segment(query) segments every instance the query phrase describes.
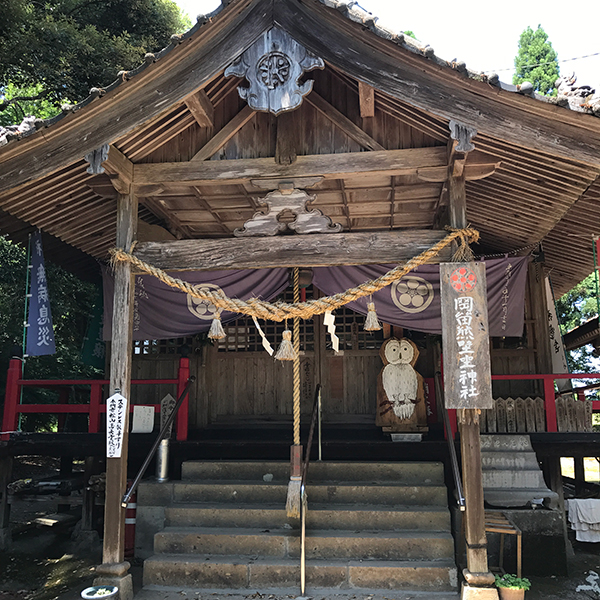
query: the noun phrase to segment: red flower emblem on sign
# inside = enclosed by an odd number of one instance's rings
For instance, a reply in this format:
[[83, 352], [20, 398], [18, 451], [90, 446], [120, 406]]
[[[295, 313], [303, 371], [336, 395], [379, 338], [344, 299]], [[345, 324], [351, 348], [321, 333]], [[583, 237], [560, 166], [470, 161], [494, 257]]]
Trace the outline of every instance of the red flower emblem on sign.
[[459, 292], [469, 292], [473, 290], [477, 283], [477, 276], [472, 270], [466, 267], [460, 267], [453, 271], [450, 277], [450, 283], [455, 290]]

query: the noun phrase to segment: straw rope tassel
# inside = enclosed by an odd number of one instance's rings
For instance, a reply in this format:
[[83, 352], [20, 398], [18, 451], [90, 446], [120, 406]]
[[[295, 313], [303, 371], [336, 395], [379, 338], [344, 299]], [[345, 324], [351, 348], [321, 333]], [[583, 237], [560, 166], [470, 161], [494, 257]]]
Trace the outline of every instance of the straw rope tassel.
[[377, 331], [383, 329], [378, 319], [375, 308], [375, 304], [373, 302], [371, 296], [370, 301], [367, 305], [368, 312], [365, 320], [364, 327], [364, 331]]
[[[299, 356], [300, 344], [300, 326], [299, 317], [295, 317], [293, 321], [293, 337], [294, 355], [293, 364], [293, 441], [298, 451], [300, 444], [300, 416], [301, 412], [300, 397], [300, 360]], [[300, 518], [301, 492], [301, 465], [302, 453], [300, 448], [299, 452], [292, 451], [292, 456], [291, 473], [286, 502], [286, 510], [288, 518]], [[298, 303], [300, 299], [299, 284], [299, 270], [296, 266], [293, 270], [293, 300], [294, 304]]]
[[217, 310], [213, 318], [210, 329], [208, 334], [208, 338], [215, 340], [224, 339], [226, 335], [222, 326], [221, 319], [221, 310]]

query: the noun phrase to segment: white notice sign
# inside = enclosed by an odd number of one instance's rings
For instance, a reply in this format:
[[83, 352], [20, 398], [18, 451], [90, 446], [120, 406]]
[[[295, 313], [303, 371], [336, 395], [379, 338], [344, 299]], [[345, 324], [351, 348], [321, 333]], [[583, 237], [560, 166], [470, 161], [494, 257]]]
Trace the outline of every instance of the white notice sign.
[[133, 418], [132, 433], [152, 433], [154, 426], [154, 415], [155, 411], [154, 406], [133, 405]]
[[121, 458], [126, 413], [128, 409], [128, 402], [126, 398], [119, 393], [116, 393], [109, 398], [106, 403], [107, 407], [107, 447], [107, 458]]

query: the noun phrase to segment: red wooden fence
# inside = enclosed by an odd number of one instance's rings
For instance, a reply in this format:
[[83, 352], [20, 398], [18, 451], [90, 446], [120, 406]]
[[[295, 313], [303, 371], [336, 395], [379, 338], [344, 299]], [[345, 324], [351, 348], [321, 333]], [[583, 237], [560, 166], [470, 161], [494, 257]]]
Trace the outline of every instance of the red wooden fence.
[[[7, 440], [12, 432], [17, 430], [19, 414], [42, 413], [64, 415], [71, 413], [89, 414], [88, 433], [98, 433], [100, 425], [100, 415], [106, 412], [106, 405], [103, 401], [103, 392], [102, 387], [109, 384], [109, 380], [22, 380], [22, 364], [20, 359], [14, 357], [10, 362], [7, 379], [2, 430], [0, 439]], [[20, 404], [21, 387], [55, 388], [62, 388], [74, 385], [83, 385], [90, 386], [89, 403], [73, 404], [62, 403], [54, 404]], [[182, 393], [190, 373], [188, 357], [180, 359], [177, 379], [154, 379], [132, 380], [131, 384], [173, 384], [177, 386], [177, 398]], [[188, 431], [189, 395], [182, 404], [177, 416], [176, 431], [178, 440], [187, 440]], [[148, 406], [154, 406], [156, 412], [160, 411], [160, 404], [144, 404]], [[133, 412], [133, 405], [130, 405], [130, 412]]]

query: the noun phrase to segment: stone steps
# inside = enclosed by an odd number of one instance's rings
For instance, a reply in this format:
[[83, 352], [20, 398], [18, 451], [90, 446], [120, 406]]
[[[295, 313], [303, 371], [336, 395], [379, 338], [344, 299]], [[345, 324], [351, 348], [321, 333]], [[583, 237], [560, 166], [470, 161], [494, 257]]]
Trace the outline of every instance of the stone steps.
[[[445, 505], [447, 497], [446, 486], [432, 484], [410, 485], [396, 485], [390, 482], [361, 483], [357, 482], [312, 482], [308, 487], [309, 502], [343, 504], [358, 503], [388, 505], [416, 505], [420, 506]], [[287, 495], [287, 483], [234, 481], [204, 481], [200, 483], [187, 482], [173, 483], [173, 501], [177, 503], [205, 502], [238, 503], [285, 503]]]
[[[290, 464], [265, 461], [193, 461], [182, 465], [182, 480], [168, 483], [143, 482], [138, 495], [138, 534], [152, 544], [144, 568], [144, 586], [246, 589], [293, 588], [289, 591], [297, 594], [300, 572], [300, 539], [297, 520], [287, 518], [285, 507]], [[388, 589], [441, 592], [455, 590], [457, 583], [453, 539], [450, 533], [450, 519], [441, 463], [328, 463], [311, 463], [309, 475], [306, 550], [307, 587], [311, 588]]]
[[[453, 538], [448, 532], [424, 531], [377, 532], [367, 531], [311, 530], [306, 540], [306, 559], [321, 559], [338, 558], [364, 560], [413, 560], [446, 558], [453, 553]], [[300, 539], [298, 530], [276, 529], [259, 531], [247, 528], [167, 527], [155, 536], [154, 549], [156, 553], [179, 554], [197, 554], [262, 556], [300, 558]]]
[[[184, 588], [231, 588], [260, 590], [272, 588], [292, 588], [297, 592], [300, 575], [299, 563], [275, 558], [243, 558], [236, 556], [161, 554], [145, 560], [143, 586], [155, 585]], [[312, 560], [306, 564], [306, 588], [346, 589], [350, 588], [403, 590], [439, 592], [455, 590], [457, 586], [457, 574], [453, 559], [444, 560], [410, 561]]]
[[[446, 507], [432, 506], [405, 506], [365, 505], [358, 507], [351, 504], [340, 504], [332, 508], [330, 504], [321, 504], [310, 502], [310, 509], [307, 513], [307, 528], [312, 529], [350, 529], [365, 528], [369, 530], [450, 530], [450, 516]], [[174, 505], [165, 509], [165, 525], [171, 527], [241, 527], [276, 528], [288, 523], [286, 512], [281, 504], [255, 506], [240, 504], [205, 504], [201, 506], [191, 503]], [[290, 526], [296, 525], [290, 521]]]
[[[309, 478], [310, 482], [328, 481], [391, 482], [395, 484], [411, 484], [434, 483], [444, 485], [443, 463], [421, 463], [417, 462], [387, 463], [331, 461], [323, 462], [316, 461], [310, 463]], [[198, 481], [203, 480], [238, 480], [264, 481], [264, 476], [273, 475], [273, 481], [287, 484], [289, 477], [289, 464], [275, 461], [246, 461], [241, 469], [239, 461], [188, 461], [182, 464], [182, 480]]]

